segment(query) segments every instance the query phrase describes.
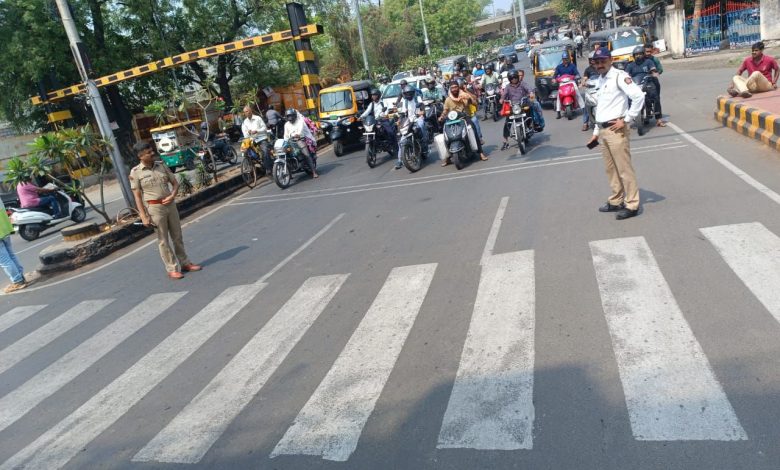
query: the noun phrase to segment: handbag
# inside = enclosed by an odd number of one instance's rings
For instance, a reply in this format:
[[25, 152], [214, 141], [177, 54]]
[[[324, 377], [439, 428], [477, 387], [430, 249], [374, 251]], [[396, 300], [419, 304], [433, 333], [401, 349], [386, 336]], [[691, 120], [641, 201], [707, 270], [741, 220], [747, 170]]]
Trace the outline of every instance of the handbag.
[[504, 102], [500, 111], [500, 115], [503, 116], [509, 116], [511, 113], [511, 105], [509, 101], [504, 101]]

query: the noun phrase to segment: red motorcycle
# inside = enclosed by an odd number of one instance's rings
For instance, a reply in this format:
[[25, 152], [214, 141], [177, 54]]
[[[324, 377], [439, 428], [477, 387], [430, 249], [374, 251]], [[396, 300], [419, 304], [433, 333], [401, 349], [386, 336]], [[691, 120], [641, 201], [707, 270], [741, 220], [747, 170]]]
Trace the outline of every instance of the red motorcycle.
[[579, 109], [577, 94], [578, 93], [576, 84], [575, 77], [571, 75], [562, 75], [557, 80], [559, 85], [558, 92], [558, 97], [560, 101], [560, 109], [565, 112], [566, 118], [570, 121], [573, 117], [574, 110]]

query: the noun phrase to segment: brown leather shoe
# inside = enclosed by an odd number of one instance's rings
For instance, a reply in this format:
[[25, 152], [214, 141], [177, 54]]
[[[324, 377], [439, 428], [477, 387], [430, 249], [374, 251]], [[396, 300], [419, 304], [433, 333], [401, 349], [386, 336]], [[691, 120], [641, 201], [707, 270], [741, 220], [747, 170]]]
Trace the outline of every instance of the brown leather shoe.
[[184, 277], [184, 275], [180, 272], [174, 271], [172, 272], [168, 272], [168, 274], [169, 278], [177, 280], [185, 278]]
[[187, 272], [193, 272], [202, 270], [202, 266], [190, 263], [182, 266], [182, 271]]

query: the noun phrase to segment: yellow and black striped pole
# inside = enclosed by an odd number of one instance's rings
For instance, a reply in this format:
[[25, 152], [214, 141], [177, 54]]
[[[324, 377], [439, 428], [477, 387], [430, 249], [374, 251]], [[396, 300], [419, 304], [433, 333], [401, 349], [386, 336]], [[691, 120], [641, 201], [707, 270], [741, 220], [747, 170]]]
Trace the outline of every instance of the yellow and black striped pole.
[[[286, 6], [291, 28], [293, 42], [297, 59], [303, 87], [306, 99], [306, 105], [308, 110], [316, 110], [318, 95], [321, 88], [318, 72], [319, 72], [315, 54], [311, 47], [311, 42], [308, 35], [303, 35], [307, 22], [302, 4], [295, 2], [288, 2]], [[316, 25], [318, 29], [317, 34], [322, 33], [322, 26]]]

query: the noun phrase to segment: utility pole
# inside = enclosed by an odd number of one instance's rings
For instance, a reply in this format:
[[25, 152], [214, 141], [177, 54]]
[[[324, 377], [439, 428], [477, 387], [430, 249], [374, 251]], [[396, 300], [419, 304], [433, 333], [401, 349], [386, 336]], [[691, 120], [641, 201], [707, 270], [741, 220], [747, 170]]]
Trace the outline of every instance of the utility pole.
[[527, 22], [525, 10], [524, 0], [519, 0], [519, 8], [521, 27], [521, 34], [520, 34], [523, 38], [527, 38]]
[[422, 23], [424, 35], [424, 41], [426, 49], [426, 54], [430, 56], [430, 47], [425, 20], [424, 18], [423, 5], [422, 0], [419, 0], [419, 7], [420, 5]]
[[358, 0], [355, 0], [354, 4], [356, 13], [357, 22], [358, 26], [359, 38], [361, 46], [363, 59], [364, 63], [364, 67], [370, 79], [370, 71], [367, 53], [364, 36], [361, 17], [359, 9], [359, 5]]
[[112, 162], [115, 168], [125, 202], [128, 207], [135, 207], [135, 201], [129, 186], [128, 175], [112, 129], [101, 97], [97, 87], [90, 77], [92, 70], [85, 48], [79, 37], [67, 0], [55, 0], [69, 41], [71, 50], [81, 78], [84, 82], [86, 87], [88, 100], [103, 138], [109, 142]]
[[519, 35], [519, 30], [517, 14], [516, 13], [515, 3], [513, 0], [512, 5], [512, 15], [514, 20], [515, 26], [515, 36]]

